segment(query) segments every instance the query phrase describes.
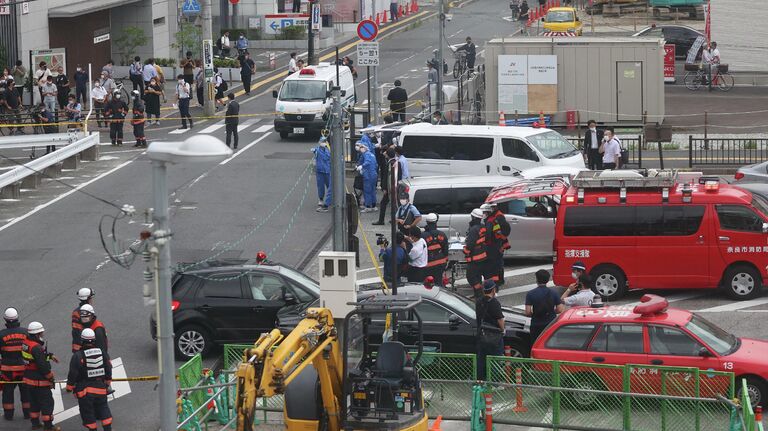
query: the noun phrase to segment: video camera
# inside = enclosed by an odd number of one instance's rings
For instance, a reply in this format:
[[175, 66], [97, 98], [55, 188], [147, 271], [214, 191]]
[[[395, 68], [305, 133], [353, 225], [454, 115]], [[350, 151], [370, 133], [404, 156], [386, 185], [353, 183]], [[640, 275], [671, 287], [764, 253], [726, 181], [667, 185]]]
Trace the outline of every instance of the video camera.
[[376, 244], [384, 247], [384, 248], [388, 247], [389, 243], [388, 239], [386, 238], [384, 234], [376, 233]]

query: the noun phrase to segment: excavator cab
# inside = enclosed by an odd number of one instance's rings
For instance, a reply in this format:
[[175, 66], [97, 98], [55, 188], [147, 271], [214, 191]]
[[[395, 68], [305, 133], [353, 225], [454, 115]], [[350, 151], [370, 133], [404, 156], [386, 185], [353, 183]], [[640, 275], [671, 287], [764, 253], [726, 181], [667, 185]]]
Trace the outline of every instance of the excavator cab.
[[[422, 353], [422, 321], [415, 308], [422, 301], [418, 296], [396, 295], [378, 295], [361, 302], [354, 303], [355, 309], [346, 316], [344, 323], [345, 340], [343, 344], [344, 384], [341, 411], [346, 430], [409, 430], [426, 429], [427, 422], [422, 395], [422, 388], [417, 369]], [[394, 319], [390, 323], [390, 337], [385, 335], [379, 344], [372, 343], [369, 329], [374, 319], [379, 319], [388, 314], [392, 316], [414, 315], [416, 320], [408, 321]], [[418, 334], [418, 343], [414, 346], [407, 346], [397, 340], [398, 328], [408, 327], [409, 334]], [[362, 331], [354, 329], [361, 325]]]

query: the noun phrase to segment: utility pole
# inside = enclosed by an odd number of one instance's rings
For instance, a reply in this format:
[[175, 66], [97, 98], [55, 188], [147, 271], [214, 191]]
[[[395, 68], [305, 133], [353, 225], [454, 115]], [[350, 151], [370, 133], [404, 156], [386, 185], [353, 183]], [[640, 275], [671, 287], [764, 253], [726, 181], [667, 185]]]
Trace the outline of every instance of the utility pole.
[[[380, 108], [379, 95], [378, 72], [378, 67], [373, 65], [373, 73], [372, 90], [373, 96], [372, 101], [373, 113], [372, 124], [380, 124]], [[375, 13], [375, 0], [371, 0], [371, 11], [372, 17]]]
[[308, 61], [308, 65], [312, 65], [316, 64], [315, 59], [314, 32], [313, 27], [313, 23], [314, 9], [316, 5], [314, 0], [310, 0], [308, 4], [308, 12], [310, 16], [309, 19], [307, 28], [308, 42], [308, 55], [307, 59]]
[[173, 320], [171, 306], [170, 247], [169, 213], [168, 202], [167, 175], [166, 163], [161, 161], [153, 161], [153, 184], [154, 206], [155, 244], [158, 249], [158, 267], [157, 271], [158, 291], [158, 342], [160, 361], [159, 365], [160, 375], [160, 414], [162, 431], [175, 431], [177, 422], [176, 409], [176, 391], [173, 331]]
[[205, 117], [213, 117], [215, 113], [215, 109], [213, 65], [213, 42], [212, 19], [212, 0], [203, 0], [202, 11], [202, 30], [203, 46], [204, 74], [206, 81], [206, 87], [204, 93], [204, 113]]
[[347, 241], [346, 202], [344, 183], [344, 152], [342, 110], [339, 77], [338, 46], [336, 52], [336, 85], [331, 89], [333, 103], [330, 135], [331, 153], [331, 176], [333, 233], [332, 238], [333, 251], [346, 251], [348, 247]]
[[436, 98], [437, 109], [442, 113], [444, 109], [443, 96], [444, 67], [443, 52], [444, 29], [445, 25], [445, 7], [444, 0], [440, 0], [439, 5], [439, 19], [438, 23], [439, 27], [438, 36], [437, 69], [438, 73], [437, 92], [437, 100]]

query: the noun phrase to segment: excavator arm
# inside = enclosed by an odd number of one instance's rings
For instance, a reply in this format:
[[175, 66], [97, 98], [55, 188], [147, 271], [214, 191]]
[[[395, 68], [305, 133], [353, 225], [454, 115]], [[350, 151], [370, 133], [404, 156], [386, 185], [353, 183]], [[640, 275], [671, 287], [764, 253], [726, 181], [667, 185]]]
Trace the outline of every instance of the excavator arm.
[[238, 431], [252, 431], [257, 398], [266, 397], [284, 393], [286, 388], [306, 367], [313, 365], [317, 371], [320, 383], [320, 390], [324, 409], [327, 413], [328, 431], [338, 431], [340, 427], [339, 414], [342, 385], [342, 371], [341, 356], [337, 339], [337, 332], [331, 312], [325, 308], [309, 308], [306, 316], [289, 335], [283, 336], [277, 328], [268, 333], [262, 334], [252, 347], [244, 350], [243, 361], [239, 365], [236, 373], [237, 379], [236, 406]]

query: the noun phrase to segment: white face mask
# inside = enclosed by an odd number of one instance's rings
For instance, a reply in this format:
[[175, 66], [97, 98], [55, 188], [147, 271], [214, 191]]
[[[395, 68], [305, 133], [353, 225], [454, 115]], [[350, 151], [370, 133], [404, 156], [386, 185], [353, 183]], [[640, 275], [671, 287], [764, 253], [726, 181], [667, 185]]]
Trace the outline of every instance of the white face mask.
[[596, 129], [596, 128], [597, 127], [593, 126], [589, 128], [589, 130], [594, 132]]
[[178, 83], [179, 85], [183, 85], [185, 81], [183, 80], [179, 80]]
[[100, 87], [101, 84], [97, 82], [93, 84], [96, 86], [94, 87]]
[[119, 99], [122, 97], [120, 96], [122, 95], [119, 94], [115, 95], [116, 100], [117, 99]]
[[577, 273], [576, 272], [572, 272], [572, 277], [574, 280], [578, 280], [578, 276], [579, 277]]
[[401, 205], [406, 205], [408, 202], [408, 200], [406, 199], [400, 199], [399, 201]]
[[78, 73], [79, 72], [83, 70], [81, 68], [77, 68]]

